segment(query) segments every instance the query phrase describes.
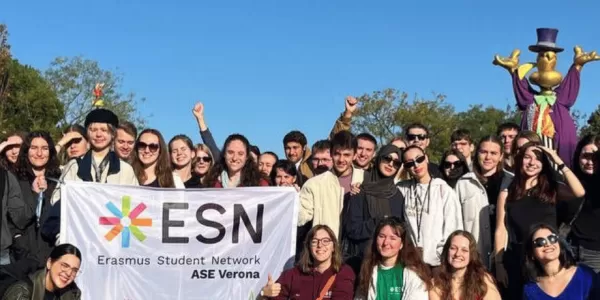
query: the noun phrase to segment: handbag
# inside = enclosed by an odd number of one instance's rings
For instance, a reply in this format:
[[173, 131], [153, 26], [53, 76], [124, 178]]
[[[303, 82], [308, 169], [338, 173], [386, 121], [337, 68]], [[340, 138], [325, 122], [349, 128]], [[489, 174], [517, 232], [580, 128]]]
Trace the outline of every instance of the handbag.
[[586, 199], [584, 198], [579, 206], [577, 211], [574, 216], [567, 225], [567, 223], [562, 223], [559, 228], [558, 230], [559, 234], [559, 237], [563, 239], [564, 241], [568, 241], [568, 238], [572, 229], [572, 226], [574, 222], [577, 218], [582, 210], [585, 203]]
[[335, 274], [329, 278], [325, 285], [322, 289], [319, 296], [316, 300], [323, 300], [323, 299], [335, 281], [336, 276]]

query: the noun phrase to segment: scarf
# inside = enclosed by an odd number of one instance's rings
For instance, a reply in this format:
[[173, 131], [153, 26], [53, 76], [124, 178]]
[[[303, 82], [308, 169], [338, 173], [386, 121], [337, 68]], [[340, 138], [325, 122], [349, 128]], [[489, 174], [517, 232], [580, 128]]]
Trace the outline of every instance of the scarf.
[[399, 191], [394, 183], [395, 174], [391, 176], [387, 177], [379, 172], [379, 165], [383, 157], [388, 156], [394, 153], [398, 154], [398, 158], [402, 156], [400, 148], [390, 144], [381, 148], [375, 160], [375, 164], [367, 176], [364, 177], [369, 181], [363, 184], [361, 188], [365, 194], [369, 216], [373, 218], [377, 218], [391, 215], [391, 210], [389, 200], [396, 195]]
[[233, 181], [230, 182], [230, 180], [227, 171], [223, 170], [221, 173], [221, 183], [224, 189], [225, 188], [232, 187], [230, 188], [237, 187], [239, 184], [239, 180], [235, 182]]

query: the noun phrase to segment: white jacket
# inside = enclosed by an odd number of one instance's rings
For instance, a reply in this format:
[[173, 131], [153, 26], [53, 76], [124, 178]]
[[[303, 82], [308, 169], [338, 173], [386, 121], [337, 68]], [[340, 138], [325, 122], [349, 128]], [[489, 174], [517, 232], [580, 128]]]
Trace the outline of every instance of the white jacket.
[[457, 182], [455, 189], [457, 196], [462, 207], [463, 223], [464, 230], [470, 232], [475, 238], [477, 242], [482, 261], [488, 268], [491, 266], [490, 257], [492, 252], [493, 238], [491, 230], [490, 217], [493, 212], [490, 207], [485, 187], [481, 183], [473, 172], [469, 172], [461, 177]]
[[[429, 298], [428, 292], [425, 284], [417, 274], [409, 268], [405, 267], [403, 273], [402, 296], [402, 300], [428, 300]], [[355, 297], [355, 300], [377, 300], [377, 282], [378, 268], [379, 267], [375, 266], [372, 274], [371, 281], [369, 285], [368, 295], [366, 299], [360, 296]]]
[[173, 177], [175, 188], [180, 189], [185, 189], [185, 186], [183, 181], [179, 175], [175, 172], [173, 172]]
[[[415, 184], [414, 180], [403, 181], [398, 183], [398, 187], [405, 199], [405, 207], [406, 219], [409, 223], [417, 246], [423, 248], [423, 258], [424, 262], [432, 266], [439, 266], [441, 252], [448, 236], [456, 230], [463, 229], [461, 207], [456, 194], [452, 188], [442, 179], [438, 178], [433, 178], [430, 184]], [[416, 208], [417, 198], [415, 195], [419, 195], [424, 205], [419, 205], [423, 210], [419, 209], [419, 215], [422, 215], [419, 225], [417, 221], [417, 212]]]

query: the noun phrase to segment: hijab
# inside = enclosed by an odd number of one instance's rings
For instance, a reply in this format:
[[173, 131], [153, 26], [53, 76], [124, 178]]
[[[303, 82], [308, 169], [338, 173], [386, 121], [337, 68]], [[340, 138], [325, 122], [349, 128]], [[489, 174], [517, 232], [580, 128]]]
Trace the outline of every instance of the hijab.
[[379, 166], [383, 158], [394, 153], [398, 154], [398, 158], [403, 157], [400, 149], [394, 145], [390, 144], [381, 148], [375, 160], [375, 163], [370, 171], [365, 177], [368, 181], [362, 185], [361, 189], [365, 194], [369, 215], [374, 218], [392, 215], [389, 203], [389, 199], [399, 192], [394, 182], [395, 174], [390, 176], [386, 176], [379, 171]]

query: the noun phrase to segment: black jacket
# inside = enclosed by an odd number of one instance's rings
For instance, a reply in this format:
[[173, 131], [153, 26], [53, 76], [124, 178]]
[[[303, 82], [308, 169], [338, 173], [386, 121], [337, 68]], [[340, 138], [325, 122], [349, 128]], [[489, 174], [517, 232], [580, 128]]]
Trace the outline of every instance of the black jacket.
[[[20, 281], [9, 287], [2, 298], [2, 300], [44, 300], [45, 288], [45, 281], [46, 269], [42, 269], [34, 273], [30, 274], [27, 280]], [[81, 297], [81, 292], [75, 283], [75, 281], [64, 289], [56, 293], [55, 300], [79, 300]]]

